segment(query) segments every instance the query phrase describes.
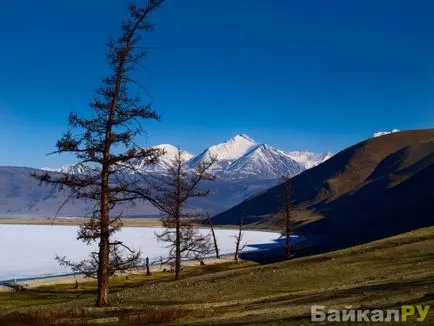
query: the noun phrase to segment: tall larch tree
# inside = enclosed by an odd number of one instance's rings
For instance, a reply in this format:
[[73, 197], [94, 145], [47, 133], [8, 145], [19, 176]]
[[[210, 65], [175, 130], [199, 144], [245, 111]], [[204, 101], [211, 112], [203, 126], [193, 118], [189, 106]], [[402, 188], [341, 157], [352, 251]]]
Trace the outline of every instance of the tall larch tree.
[[290, 259], [293, 254], [293, 247], [291, 243], [291, 237], [290, 239], [291, 229], [291, 223], [292, 195], [292, 191], [290, 181], [290, 176], [283, 176], [282, 178], [283, 182], [282, 187], [282, 202], [283, 206], [284, 224], [282, 232], [282, 235], [285, 239], [285, 258]]
[[[130, 5], [129, 10], [129, 17], [121, 23], [121, 32], [119, 37], [108, 42], [108, 63], [110, 67], [110, 74], [102, 80], [102, 84], [90, 105], [94, 115], [90, 118], [84, 118], [75, 113], [71, 113], [69, 119], [70, 130], [57, 142], [55, 153], [74, 153], [80, 165], [88, 167], [85, 174], [65, 174], [58, 176], [48, 173], [33, 176], [42, 182], [56, 185], [59, 189], [68, 191], [70, 198], [93, 200], [96, 206], [89, 221], [80, 228], [79, 238], [87, 242], [99, 241], [98, 254], [93, 256], [97, 266], [97, 295], [96, 306], [101, 307], [109, 305], [110, 254], [122, 243], [111, 241], [111, 235], [121, 227], [121, 218], [112, 216], [112, 210], [119, 204], [130, 201], [128, 191], [133, 185], [123, 180], [122, 175], [128, 168], [130, 161], [139, 160], [151, 164], [155, 162], [161, 153], [157, 150], [150, 148], [146, 149], [138, 147], [134, 141], [135, 137], [144, 132], [141, 124], [145, 119], [158, 120], [159, 116], [148, 104], [142, 105], [139, 97], [130, 95], [131, 85], [138, 85], [131, 77], [131, 73], [141, 62], [146, 53], [146, 48], [140, 45], [142, 32], [151, 32], [154, 26], [148, 20], [150, 14], [163, 4], [164, 0], [146, 0], [142, 6]], [[77, 128], [79, 132], [73, 133]]]

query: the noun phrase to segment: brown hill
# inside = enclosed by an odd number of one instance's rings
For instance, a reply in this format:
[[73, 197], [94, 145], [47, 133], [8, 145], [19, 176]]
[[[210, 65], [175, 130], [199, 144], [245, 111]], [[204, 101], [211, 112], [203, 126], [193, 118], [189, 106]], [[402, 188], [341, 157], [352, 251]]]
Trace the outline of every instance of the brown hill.
[[[295, 214], [294, 221], [300, 232], [307, 232], [329, 236], [343, 243], [357, 243], [376, 239], [421, 227], [434, 224], [434, 129], [399, 132], [366, 140], [342, 151], [324, 163], [289, 180], [293, 193]], [[279, 224], [279, 212], [282, 206], [282, 185], [278, 185], [245, 201], [229, 210], [214, 217], [214, 224], [236, 224], [243, 213], [249, 223], [258, 223]]]

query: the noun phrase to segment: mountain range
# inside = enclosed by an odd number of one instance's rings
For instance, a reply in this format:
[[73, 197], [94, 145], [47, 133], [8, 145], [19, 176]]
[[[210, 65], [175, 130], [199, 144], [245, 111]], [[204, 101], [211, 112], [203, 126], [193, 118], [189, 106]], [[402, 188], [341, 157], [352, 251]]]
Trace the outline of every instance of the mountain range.
[[[388, 132], [366, 140], [343, 150], [321, 164], [297, 175], [290, 179], [287, 185], [291, 190], [291, 198], [293, 226], [299, 233], [314, 234], [331, 239], [335, 242], [353, 244], [370, 241], [434, 224], [434, 129]], [[245, 223], [276, 225], [281, 224], [284, 193], [285, 185], [279, 184], [246, 200], [232, 208], [213, 217], [213, 224], [238, 224], [241, 216], [245, 216]]]
[[[265, 144], [258, 144], [246, 135], [238, 135], [225, 142], [208, 147], [198, 155], [194, 155], [184, 150], [182, 156], [189, 168], [193, 168], [202, 161], [212, 156], [216, 156], [218, 161], [213, 171], [218, 177], [216, 181], [203, 183], [203, 187], [211, 191], [208, 197], [195, 199], [189, 203], [192, 208], [206, 210], [213, 214], [217, 214], [225, 211], [253, 196], [258, 200], [257, 193], [266, 193], [280, 182], [282, 175], [291, 175], [296, 176], [293, 180], [303, 180], [302, 194], [311, 184], [305, 180], [305, 174], [309, 176], [323, 170], [341, 157], [341, 153], [336, 157], [329, 153], [317, 153], [306, 151], [296, 151], [286, 152]], [[25, 216], [32, 217], [44, 216], [53, 217], [66, 198], [65, 194], [47, 185], [40, 185], [30, 177], [30, 173], [39, 171], [35, 169], [20, 167], [0, 167], [0, 216]], [[135, 162], [137, 168], [153, 173], [163, 173], [167, 168], [177, 153], [177, 148], [169, 144], [155, 146], [164, 149], [165, 153], [154, 167], [147, 166], [139, 162]], [[147, 202], [137, 202], [128, 207], [123, 207], [121, 211], [115, 212], [131, 216], [144, 216], [157, 215], [158, 211]], [[81, 201], [73, 201], [63, 207], [58, 216], [82, 216], [91, 210], [92, 203]], [[45, 169], [54, 174], [59, 172], [76, 173], [87, 173], [87, 167], [82, 165], [67, 165], [60, 169]], [[314, 183], [312, 191], [326, 192], [328, 183]], [[266, 200], [255, 214], [261, 215], [270, 204]], [[228, 216], [224, 214], [218, 217], [217, 221], [224, 223], [234, 222], [233, 218], [227, 219], [221, 217]], [[390, 136], [400, 135], [400, 132], [395, 132], [390, 135], [372, 138], [382, 140]], [[350, 163], [348, 166], [341, 166], [342, 171], [354, 169]], [[314, 203], [320, 202], [319, 196]]]
[[[330, 157], [332, 153], [294, 152], [286, 152], [264, 144], [258, 144], [246, 135], [238, 135], [225, 142], [208, 147], [198, 155], [194, 155], [186, 151], [182, 151], [182, 157], [191, 169], [201, 162], [213, 157], [217, 157], [217, 162], [212, 171], [217, 177], [216, 182], [205, 182], [202, 187], [211, 190], [208, 197], [191, 200], [189, 204], [192, 209], [204, 209], [213, 214], [226, 210], [261, 191], [269, 188], [278, 183], [282, 175], [296, 175], [308, 168], [318, 164]], [[66, 194], [50, 186], [40, 184], [30, 177], [30, 173], [39, 171], [35, 169], [22, 167], [0, 167], [0, 216], [53, 217], [66, 198]], [[178, 148], [169, 144], [154, 146], [165, 151], [157, 164], [150, 166], [138, 161], [133, 163], [136, 169], [150, 173], [164, 173], [177, 154]], [[115, 212], [130, 216], [154, 216], [160, 214], [153, 206], [146, 202], [136, 202]], [[81, 200], [73, 200], [63, 207], [58, 216], [83, 216], [91, 211], [92, 203]], [[89, 173], [89, 168], [84, 165], [69, 164], [59, 169], [42, 168], [51, 173]]]
[[[186, 162], [187, 166], [192, 169], [202, 162], [210, 160], [212, 157], [216, 158], [216, 162], [211, 171], [220, 179], [246, 179], [244, 178], [273, 179], [279, 178], [285, 175], [294, 176], [305, 170], [317, 165], [330, 158], [333, 153], [318, 153], [306, 151], [296, 151], [286, 152], [265, 144], [257, 143], [245, 134], [239, 134], [224, 142], [209, 147], [204, 150], [198, 155], [194, 155], [186, 150], [182, 150], [182, 157]], [[160, 144], [152, 147], [162, 149], [164, 153], [157, 164], [150, 166], [141, 161], [133, 162], [135, 170], [146, 172], [165, 172], [177, 154], [178, 148], [169, 144]], [[69, 164], [57, 169], [53, 168], [41, 168], [44, 170], [53, 172], [72, 173], [86, 173], [86, 166]]]

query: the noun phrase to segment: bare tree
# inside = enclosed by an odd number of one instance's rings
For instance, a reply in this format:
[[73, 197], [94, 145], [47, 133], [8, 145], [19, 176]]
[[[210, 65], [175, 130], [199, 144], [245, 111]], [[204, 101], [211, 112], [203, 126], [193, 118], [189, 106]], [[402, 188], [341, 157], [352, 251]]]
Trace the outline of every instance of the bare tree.
[[87, 172], [81, 175], [66, 173], [59, 177], [50, 174], [34, 175], [41, 182], [53, 184], [61, 190], [68, 190], [70, 199], [75, 198], [95, 201], [95, 207], [90, 221], [81, 227], [78, 238], [86, 242], [99, 241], [99, 253], [92, 253], [90, 259], [75, 264], [64, 258], [59, 258], [59, 262], [85, 274], [97, 276], [98, 286], [96, 305], [101, 307], [109, 304], [109, 290], [108, 279], [115, 269], [127, 268], [138, 255], [133, 253], [125, 259], [121, 258], [120, 243], [110, 241], [111, 235], [121, 227], [120, 217], [111, 217], [111, 212], [116, 205], [131, 201], [127, 191], [132, 185], [120, 176], [125, 173], [129, 162], [140, 159], [147, 164], [154, 163], [161, 153], [157, 150], [140, 148], [134, 142], [135, 137], [144, 132], [140, 122], [147, 119], [158, 120], [159, 116], [153, 110], [150, 104], [142, 105], [139, 97], [130, 96], [130, 85], [138, 85], [130, 76], [131, 71], [140, 64], [146, 52], [139, 44], [141, 31], [150, 32], [154, 27], [148, 20], [149, 14], [159, 7], [165, 0], [147, 0], [142, 8], [131, 4], [129, 10], [130, 14], [128, 19], [122, 22], [120, 36], [108, 43], [108, 61], [110, 68], [110, 75], [102, 80], [102, 86], [98, 89], [90, 106], [94, 113], [92, 118], [83, 118], [72, 112], [69, 118], [70, 127], [82, 130], [75, 135], [69, 130], [57, 143], [57, 150], [53, 153], [74, 153], [80, 164], [87, 167]]
[[189, 259], [202, 260], [204, 256], [213, 251], [211, 241], [209, 235], [203, 235], [194, 228], [190, 220], [197, 217], [202, 214], [193, 212], [187, 210], [187, 202], [190, 198], [208, 196], [209, 190], [199, 190], [200, 183], [205, 180], [214, 180], [214, 177], [208, 172], [215, 162], [214, 157], [207, 162], [203, 162], [197, 165], [193, 171], [189, 171], [182, 156], [182, 151], [178, 150], [177, 154], [166, 175], [155, 176], [151, 182], [153, 190], [156, 195], [153, 202], [161, 211], [164, 215], [162, 221], [165, 230], [156, 234], [158, 240], [168, 243], [169, 255], [165, 263], [174, 263], [175, 267], [175, 278], [177, 281], [180, 277], [182, 259]]
[[291, 212], [292, 196], [292, 192], [290, 182], [290, 176], [284, 176], [283, 179], [283, 185], [282, 183], [283, 189], [282, 188], [283, 206], [285, 220], [284, 223], [284, 228], [282, 234], [285, 238], [285, 255], [286, 259], [290, 259], [293, 254], [293, 247], [291, 243], [291, 239], [290, 235], [291, 231]]
[[247, 243], [246, 242], [242, 243], [243, 237], [243, 227], [244, 213], [243, 213], [240, 218], [239, 225], [238, 234], [234, 235], [235, 241], [235, 248], [234, 259], [236, 262], [236, 264], [239, 264], [240, 260], [240, 254], [243, 249], [247, 246]]
[[220, 259], [218, 244], [214, 229], [214, 228], [210, 214], [206, 213], [208, 214], [206, 214], [211, 231], [212, 236], [213, 240], [214, 248], [217, 260], [218, 259]]

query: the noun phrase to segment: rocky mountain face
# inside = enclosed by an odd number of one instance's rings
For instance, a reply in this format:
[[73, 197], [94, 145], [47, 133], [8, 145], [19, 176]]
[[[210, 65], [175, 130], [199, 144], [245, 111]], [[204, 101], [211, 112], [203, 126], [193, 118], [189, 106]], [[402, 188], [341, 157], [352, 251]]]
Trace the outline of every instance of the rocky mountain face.
[[248, 152], [228, 166], [223, 173], [226, 176], [232, 178], [238, 178], [259, 177], [271, 179], [286, 175], [293, 176], [298, 174], [305, 170], [304, 166], [295, 161], [287, 154], [280, 150], [264, 144], [260, 144], [255, 146]]

